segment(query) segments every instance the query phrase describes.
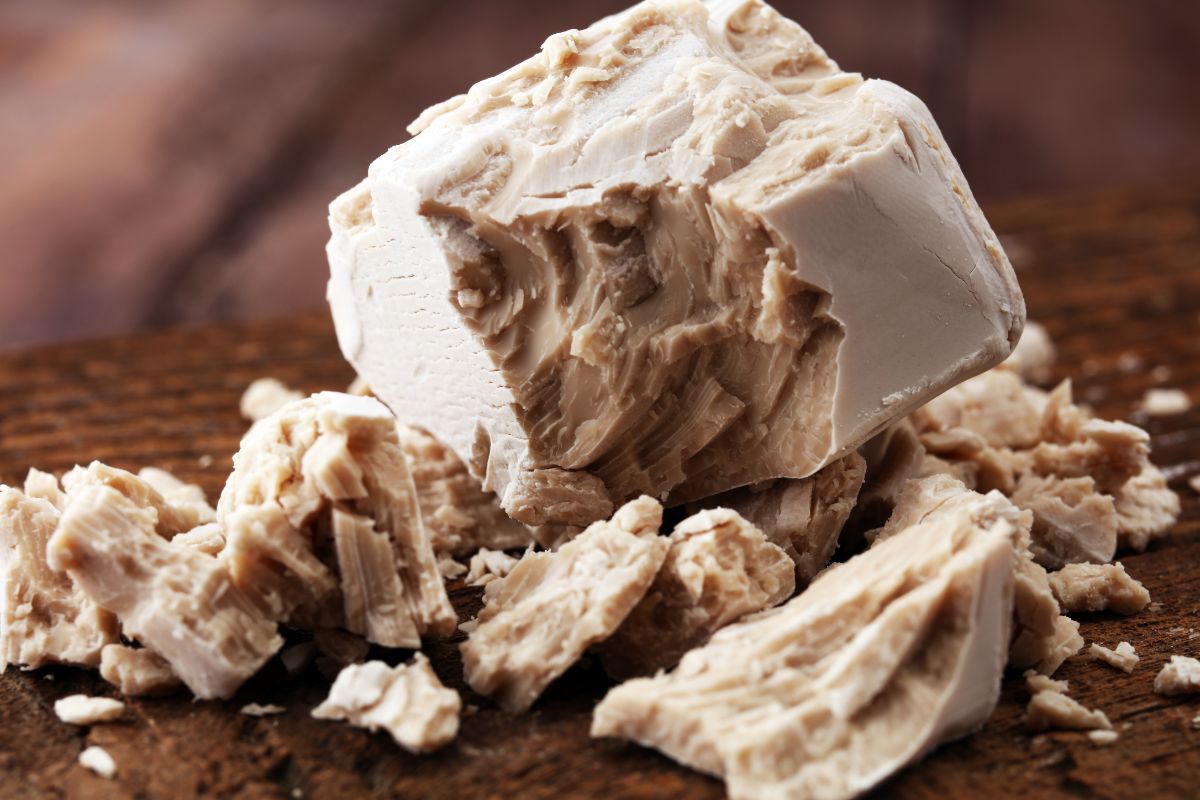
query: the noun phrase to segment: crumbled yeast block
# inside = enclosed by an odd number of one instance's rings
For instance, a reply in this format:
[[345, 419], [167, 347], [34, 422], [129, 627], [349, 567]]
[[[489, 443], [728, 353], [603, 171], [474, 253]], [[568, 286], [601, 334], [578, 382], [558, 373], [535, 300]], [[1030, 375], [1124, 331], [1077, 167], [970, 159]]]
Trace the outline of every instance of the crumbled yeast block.
[[1191, 408], [1192, 404], [1187, 392], [1177, 389], [1171, 389], [1151, 388], [1146, 391], [1141, 401], [1140, 408], [1145, 414], [1152, 416], [1167, 416], [1185, 413]]
[[153, 507], [143, 507], [107, 485], [87, 485], [71, 493], [71, 499], [47, 548], [47, 561], [53, 569], [64, 571], [93, 602], [117, 615], [124, 633], [159, 654], [199, 699], [228, 697], [278, 650], [282, 643], [273, 622], [263, 617], [251, 601], [236, 587], [218, 559], [187, 547], [175, 545], [157, 533], [158, 516]]
[[98, 746], [90, 746], [81, 751], [77, 761], [81, 766], [106, 779], [113, 779], [117, 773], [117, 767], [115, 761], [107, 751]]
[[250, 384], [241, 397], [239, 408], [242, 417], [248, 421], [255, 422], [270, 416], [292, 402], [303, 399], [304, 395], [300, 392], [293, 390], [275, 378], [261, 378]]
[[721, 629], [704, 646], [688, 653], [673, 672], [627, 682], [610, 691], [594, 712], [592, 735], [624, 737], [658, 749], [682, 763], [725, 779], [731, 797], [803, 797], [848, 798], [861, 794], [940, 743], [975, 730], [987, 720], [997, 700], [1011, 630], [1014, 572], [1020, 557], [1019, 511], [998, 494], [982, 496], [960, 489], [958, 498], [922, 509], [901, 509], [915, 521], [893, 531], [864, 553], [827, 569], [803, 592], [784, 605]]
[[10, 664], [32, 669], [53, 662], [95, 666], [99, 664], [102, 648], [120, 638], [116, 619], [77, 589], [68, 576], [58, 572], [47, 563], [46, 546], [59, 522], [61, 506], [65, 501], [54, 478], [44, 473], [32, 473], [25, 487], [37, 493], [39, 482], [42, 488], [41, 496], [32, 496], [18, 489], [0, 486], [0, 672]]
[[1017, 670], [1032, 667], [1044, 675], [1052, 675], [1065, 660], [1079, 652], [1084, 644], [1077, 622], [1062, 614], [1061, 610], [1050, 589], [1045, 570], [1028, 558], [1024, 558], [1017, 571], [1015, 595], [1015, 633], [1009, 649], [1009, 665]]
[[81, 726], [86, 726], [117, 719], [124, 713], [125, 705], [120, 701], [110, 698], [94, 697], [78, 694], [57, 700], [54, 705], [55, 714], [64, 723]]
[[417, 653], [412, 663], [393, 667], [378, 661], [346, 667], [338, 676], [327, 699], [311, 713], [317, 719], [345, 720], [356, 726], [372, 730], [385, 729], [400, 746], [414, 753], [428, 752], [446, 745], [457, 736], [461, 701], [458, 693], [442, 686], [424, 654]]
[[1140, 582], [1128, 575], [1123, 565], [1119, 562], [1112, 564], [1070, 564], [1049, 575], [1050, 586], [1061, 607], [1069, 612], [1085, 612], [1110, 611], [1122, 614], [1132, 614], [1143, 610], [1150, 602], [1150, 594]]
[[1093, 658], [1128, 673], [1132, 671], [1140, 659], [1134, 647], [1128, 642], [1120, 642], [1114, 650], [1095, 643], [1091, 644], [1088, 651]]
[[1091, 730], [1098, 729], [1111, 730], [1112, 726], [1104, 712], [1099, 710], [1089, 710], [1062, 692], [1055, 690], [1034, 691], [1027, 708], [1024, 722], [1027, 728], [1034, 731], [1057, 730]]
[[853, 509], [864, 479], [866, 463], [858, 453], [853, 453], [828, 465], [811, 477], [800, 479], [781, 479], [735, 490], [690, 505], [689, 510], [697, 511], [704, 507], [722, 506], [732, 509], [762, 531], [770, 542], [782, 548], [794, 560], [797, 583], [805, 585], [828, 564], [836, 548], [841, 531]]
[[[1084, 645], [1078, 623], [1064, 616], [1050, 588], [1045, 569], [1033, 561], [1029, 550], [1031, 514], [1026, 510], [1018, 516], [1018, 549], [1021, 556], [1015, 569], [1014, 584], [1014, 631], [1009, 650], [1009, 666], [1016, 669], [1034, 668], [1046, 675], [1052, 675], [1065, 660], [1079, 651]], [[959, 481], [947, 475], [934, 475], [923, 479], [909, 482], [898, 494], [895, 508], [886, 525], [867, 536], [877, 543], [921, 520], [927, 509], [960, 504], [974, 495], [964, 492], [965, 486]]]
[[182, 684], [168, 662], [152, 650], [145, 648], [135, 649], [122, 644], [109, 644], [101, 652], [100, 675], [127, 696], [160, 695], [175, 691]]
[[572, 666], [587, 649], [612, 635], [644, 596], [667, 555], [669, 540], [657, 534], [662, 521], [662, 505], [644, 496], [621, 507], [610, 520], [595, 523], [556, 552], [527, 552], [505, 578], [491, 582], [485, 589], [485, 605], [469, 638], [461, 646], [465, 680], [475, 691], [495, 699], [506, 711], [517, 712], [527, 710], [553, 680]]
[[1040, 639], [1037, 648], [1037, 656], [1031, 661], [1012, 657], [1010, 648], [1010, 665], [1016, 668], [1021, 668], [1032, 662], [1036, 669], [1045, 674], [1052, 675], [1066, 660], [1080, 651], [1085, 643], [1079, 632], [1079, 624], [1063, 614], [1056, 618], [1052, 635]]
[[1032, 321], [1027, 321], [1021, 336], [1011, 355], [1001, 364], [1000, 368], [1012, 370], [1026, 380], [1038, 383], [1044, 383], [1050, 380], [1056, 357], [1056, 351], [1052, 341], [1044, 326]]
[[[1067, 695], [1068, 681], [1057, 681], [1029, 669], [1024, 675], [1031, 697], [1024, 720], [1027, 728], [1034, 731], [1057, 730], [1083, 730], [1112, 732], [1112, 725], [1105, 714], [1097, 709], [1090, 711]], [[1098, 744], [1110, 744], [1116, 737], [1088, 737]]]
[[217, 510], [228, 540], [220, 556], [238, 586], [272, 619], [307, 628], [342, 626], [380, 645], [419, 648], [421, 634], [450, 635], [458, 619], [449, 602], [418, 504], [417, 495], [391, 413], [377, 399], [323, 392], [291, 404], [255, 424], [244, 438]]
[[464, 579], [467, 584], [473, 586], [484, 586], [496, 579], [506, 577], [517, 564], [519, 560], [500, 551], [482, 549], [471, 558], [470, 565]]
[[1140, 551], [1145, 549], [1150, 542], [1165, 536], [1180, 514], [1180, 501], [1178, 495], [1168, 487], [1166, 477], [1160, 469], [1151, 464], [1117, 489], [1114, 496], [1118, 522], [1118, 533], [1121, 546]]
[[1179, 499], [1167, 486], [1163, 473], [1148, 460], [1149, 438], [1144, 431], [1126, 423], [1099, 420], [1072, 402], [1070, 382], [1064, 382], [1050, 394], [1024, 384], [1015, 372], [995, 369], [958, 385], [911, 415], [912, 424], [926, 453], [922, 474], [947, 473], [981, 491], [997, 489], [1034, 514], [1031, 549], [1038, 562], [1051, 569], [1075, 562], [1108, 563], [1119, 546], [1141, 550], [1153, 539], [1164, 536], [1179, 514]]
[[436, 552], [457, 555], [469, 554], [483, 548], [501, 550], [524, 547], [534, 541], [534, 530], [511, 519], [501, 508], [496, 495], [483, 489], [479, 480], [470, 474], [465, 463], [453, 451], [428, 433], [405, 425], [398, 425], [398, 433], [416, 487], [422, 516]]
[[1154, 683], [1154, 691], [1158, 694], [1165, 696], [1187, 695], [1200, 693], [1200, 661], [1191, 657], [1172, 655], [1168, 664], [1164, 665], [1160, 672], [1156, 676]]
[[648, 591], [614, 634], [601, 647], [604, 669], [617, 680], [673, 668], [684, 653], [704, 643], [716, 631], [743, 616], [775, 606], [791, 597], [795, 589], [794, 564], [782, 548], [768, 541], [762, 532], [731, 509], [718, 508], [700, 512], [680, 523], [670, 535], [667, 556]]
[[[126, 471], [93, 461], [88, 467], [77, 467], [62, 476], [62, 485], [66, 492], [68, 507], [76, 493], [87, 487], [102, 486], [115, 490], [152, 515], [156, 532], [163, 537], [169, 539], [182, 532], [215, 522], [214, 512], [205, 499], [201, 488], [182, 483], [163, 470], [150, 470], [150, 480]], [[174, 497], [168, 498], [158, 488], [167, 489]]]
[[413, 137], [374, 161], [365, 180], [332, 203], [329, 298], [342, 351], [397, 416], [432, 432], [460, 455], [512, 517], [528, 524], [586, 524], [641, 493], [679, 504], [766, 480], [808, 477], [953, 383], [1005, 359], [1020, 334], [1025, 308], [1012, 269], [925, 105], [902, 88], [842, 71], [800, 27], [757, 0], [655, 0], [548, 40], [540, 53], [421, 116]]
[[1095, 481], [1091, 477], [1064, 478], [1026, 474], [1019, 478], [1011, 495], [1013, 502], [1033, 513], [1035, 530], [1034, 547], [1039, 562], [1048, 566], [1086, 561], [1102, 563], [1113, 556], [1117, 540], [1117, 521], [1115, 505], [1112, 496], [1097, 493]]

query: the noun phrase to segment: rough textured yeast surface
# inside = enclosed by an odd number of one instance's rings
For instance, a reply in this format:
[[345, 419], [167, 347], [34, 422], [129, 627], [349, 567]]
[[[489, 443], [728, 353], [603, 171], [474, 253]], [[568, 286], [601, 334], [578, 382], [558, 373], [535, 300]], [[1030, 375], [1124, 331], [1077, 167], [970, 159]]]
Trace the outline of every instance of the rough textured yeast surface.
[[586, 524], [640, 493], [679, 503], [768, 479], [807, 477], [948, 386], [1005, 358], [1019, 335], [1025, 310], [1012, 270], [923, 103], [897, 86], [841, 71], [802, 29], [757, 0], [655, 0], [547, 41], [539, 54], [421, 116], [412, 138], [372, 163], [367, 180], [332, 203], [329, 296], [343, 353], [400, 418], [429, 430], [456, 450], [514, 518], [527, 523]]
[[166, 661], [154, 651], [144, 648], [135, 649], [123, 644], [109, 644], [101, 652], [100, 669], [101, 676], [127, 696], [157, 695], [170, 693], [179, 687], [181, 682]]
[[[1078, 562], [1104, 563], [1110, 561], [1118, 548], [1142, 550], [1153, 540], [1165, 536], [1180, 513], [1180, 499], [1167, 485], [1165, 475], [1149, 460], [1149, 435], [1126, 422], [1101, 420], [1074, 403], [1069, 380], [1049, 392], [1025, 384], [1015, 371], [997, 368], [957, 385], [912, 414], [908, 423], [891, 431], [903, 434], [867, 448], [875, 456], [887, 456], [889, 444], [899, 444], [894, 462], [902, 468], [895, 477], [947, 474], [980, 491], [999, 490], [1033, 515], [1031, 548], [1036, 561], [1051, 570]], [[881, 487], [869, 474], [866, 505], [887, 505], [886, 491], [895, 491], [903, 484], [895, 480]], [[914, 450], [910, 434], [917, 438]]]
[[494, 697], [503, 708], [514, 713], [528, 709], [552, 681], [573, 665], [591, 645], [602, 642], [614, 633], [646, 593], [668, 552], [668, 539], [657, 534], [662, 521], [662, 507], [651, 498], [641, 497], [620, 508], [611, 520], [597, 522], [556, 552], [527, 552], [506, 577], [490, 582], [485, 589], [485, 606], [478, 616], [478, 625], [461, 647], [465, 680], [476, 692]]
[[716, 505], [735, 510], [765, 534], [768, 541], [782, 548], [794, 561], [797, 585], [807, 585], [829, 562], [837, 547], [842, 530], [855, 506], [864, 480], [866, 463], [859, 453], [851, 453], [805, 479], [780, 479], [737, 489], [690, 505], [693, 510]]
[[624, 679], [672, 668], [686, 652], [704, 643], [714, 632], [748, 614], [770, 608], [790, 598], [796, 587], [793, 563], [784, 549], [768, 540], [764, 533], [727, 507], [697, 513], [680, 523], [670, 535], [667, 557], [644, 597], [601, 649], [604, 668], [612, 678]]
[[423, 520], [436, 553], [472, 554], [482, 548], [501, 550], [527, 546], [534, 540], [534, 530], [507, 517], [494, 494], [484, 490], [456, 453], [427, 432], [400, 423], [397, 431], [416, 489]]
[[[57, 499], [58, 482], [44, 473], [33, 472], [31, 478], [53, 492], [39, 492], [42, 496], [32, 496], [14, 488], [0, 486], [0, 672], [10, 664], [30, 668], [56, 662], [98, 666], [103, 647], [120, 639], [117, 620], [76, 588], [69, 577], [53, 569], [47, 561], [46, 547], [59, 521], [61, 511], [45, 495]], [[27, 481], [27, 489], [37, 490]]]
[[419, 648], [421, 634], [449, 635], [458, 621], [446, 594], [420, 510], [418, 498], [391, 412], [375, 399], [335, 393], [322, 393], [289, 404], [254, 425], [244, 438], [218, 507], [218, 515], [226, 530], [227, 543], [220, 556], [238, 587], [255, 600], [268, 617], [303, 627], [343, 627], [381, 645]]
[[611, 691], [594, 712], [593, 735], [626, 737], [658, 749], [688, 765], [725, 778], [731, 797], [845, 798], [862, 793], [942, 741], [982, 726], [997, 700], [1012, 625], [1014, 573], [1020, 558], [1019, 512], [998, 494], [982, 496], [961, 490], [961, 500], [914, 511], [913, 520], [864, 553], [823, 573], [810, 587], [787, 604], [718, 631], [707, 645], [688, 654], [673, 673], [628, 682]]
[[262, 616], [248, 597], [238, 590], [217, 558], [188, 547], [171, 543], [156, 531], [157, 514], [107, 485], [88, 485], [74, 492], [58, 527], [47, 546], [48, 565], [67, 574], [93, 602], [117, 615], [124, 634], [139, 641], [162, 657], [199, 699], [229, 697], [282, 646], [275, 624]]
[[443, 686], [423, 654], [417, 653], [413, 662], [393, 667], [378, 661], [348, 666], [339, 673], [327, 699], [311, 713], [317, 719], [345, 720], [356, 726], [374, 730], [385, 729], [399, 745], [412, 752], [420, 753], [434, 750], [452, 741], [458, 733], [461, 700], [457, 692]]

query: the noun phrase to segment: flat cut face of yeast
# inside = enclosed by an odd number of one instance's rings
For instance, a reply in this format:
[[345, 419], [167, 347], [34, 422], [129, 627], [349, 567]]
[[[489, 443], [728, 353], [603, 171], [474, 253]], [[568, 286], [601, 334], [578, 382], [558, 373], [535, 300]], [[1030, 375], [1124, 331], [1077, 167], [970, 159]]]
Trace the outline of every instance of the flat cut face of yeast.
[[[1025, 308], [1011, 269], [925, 106], [896, 86], [841, 71], [802, 29], [757, 0], [645, 2], [585, 29], [553, 36], [534, 57], [428, 113], [413, 126], [418, 135], [376, 160], [365, 181], [332, 204], [329, 296], [343, 353], [397, 415], [446, 441], [521, 522], [581, 524], [642, 493], [680, 503], [768, 479], [807, 477], [947, 387], [1004, 359], [1021, 331]], [[558, 489], [557, 519], [531, 516], [546, 485]]]

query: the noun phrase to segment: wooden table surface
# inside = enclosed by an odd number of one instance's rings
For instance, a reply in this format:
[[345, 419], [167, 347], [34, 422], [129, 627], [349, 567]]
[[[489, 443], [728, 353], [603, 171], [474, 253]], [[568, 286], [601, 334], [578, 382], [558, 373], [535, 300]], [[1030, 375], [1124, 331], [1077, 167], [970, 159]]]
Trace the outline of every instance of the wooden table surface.
[[[651, 751], [615, 741], [588, 740], [589, 711], [609, 686], [596, 664], [580, 664], [552, 687], [529, 715], [507, 716], [463, 687], [455, 642], [428, 643], [436, 670], [478, 710], [464, 718], [459, 740], [436, 755], [416, 758], [401, 751], [385, 736], [308, 718], [328, 684], [315, 670], [295, 681], [272, 664], [228, 703], [195, 703], [185, 696], [130, 701], [126, 719], [84, 730], [66, 726], [53, 717], [53, 700], [75, 692], [112, 694], [98, 678], [77, 669], [57, 668], [0, 676], [0, 797], [354, 797], [358, 796], [552, 798], [721, 797], [723, 785], [679, 767]], [[0, 358], [0, 481], [18, 482], [30, 465], [57, 471], [97, 458], [125, 468], [159, 464], [201, 484], [216, 498], [245, 425], [236, 413], [240, 392], [252, 379], [271, 374], [306, 390], [344, 386], [351, 377], [323, 315], [268, 324], [196, 329], [17, 353]], [[1096, 748], [1080, 733], [1027, 734], [1020, 720], [1026, 696], [1018, 677], [1006, 680], [999, 708], [981, 733], [945, 747], [883, 786], [880, 795], [919, 798], [1020, 796], [1130, 798], [1195, 796], [1200, 778], [1200, 731], [1192, 727], [1200, 702], [1159, 698], [1150, 691], [1155, 673], [1171, 653], [1200, 655], [1200, 504], [1184, 479], [1200, 469], [1200, 411], [1141, 421], [1154, 435], [1154, 461], [1169, 467], [1185, 511], [1171, 539], [1122, 560], [1153, 594], [1154, 608], [1127, 620], [1099, 614], [1081, 617], [1084, 637], [1110, 646], [1129, 639], [1144, 659], [1129, 676], [1079, 656], [1061, 668], [1075, 698], [1106, 711], [1123, 736], [1112, 747]], [[1151, 189], [1031, 201], [988, 209], [1017, 267], [1033, 317], [1047, 325], [1061, 351], [1058, 375], [1075, 379], [1078, 395], [1109, 417], [1130, 418], [1143, 391], [1153, 386], [1180, 387], [1200, 401], [1200, 175]], [[104, 781], [76, 765], [77, 755], [91, 743], [111, 752], [120, 770], [116, 781]], [[250, 701], [286, 705], [285, 715], [257, 719], [238, 714], [238, 707]], [[452, 596], [464, 619], [477, 610], [479, 590], [455, 589]]]

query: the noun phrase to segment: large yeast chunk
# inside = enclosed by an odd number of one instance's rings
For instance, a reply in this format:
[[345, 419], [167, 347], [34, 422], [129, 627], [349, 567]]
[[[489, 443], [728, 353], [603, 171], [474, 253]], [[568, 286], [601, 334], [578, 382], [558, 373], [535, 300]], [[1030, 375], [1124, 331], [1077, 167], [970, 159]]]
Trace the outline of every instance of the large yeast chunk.
[[556, 552], [527, 553], [506, 577], [492, 581], [485, 589], [485, 607], [479, 614], [477, 626], [461, 648], [466, 682], [479, 693], [493, 697], [507, 710], [515, 712], [528, 709], [548, 685], [577, 661], [587, 648], [610, 637], [643, 597], [667, 555], [669, 542], [657, 534], [662, 520], [662, 507], [651, 498], [641, 497], [620, 508], [610, 521], [597, 522]]
[[801, 28], [758, 0], [649, 0], [582, 30], [552, 36], [540, 53], [422, 115], [409, 140], [376, 159], [363, 182], [332, 203], [329, 296], [343, 353], [398, 417], [429, 431], [454, 449], [512, 517], [528, 524], [584, 525], [642, 493], [676, 504], [775, 478], [806, 478], [949, 386], [1004, 359], [1019, 336], [1025, 311], [1013, 272], [925, 105], [897, 86], [842, 71]]
[[117, 615], [123, 632], [159, 654], [198, 698], [227, 698], [283, 645], [273, 622], [263, 617], [250, 599], [235, 587], [217, 558], [187, 546], [171, 543], [155, 530], [158, 517], [153, 508], [143, 507], [108, 485], [86, 485], [72, 492], [68, 507], [47, 547], [48, 563], [53, 569], [66, 572], [74, 582], [97, 605]]
[[592, 731], [595, 736], [620, 736], [654, 747], [683, 763], [725, 779], [731, 798], [792, 797], [846, 798], [860, 794], [943, 741], [976, 729], [988, 718], [997, 699], [1011, 630], [1014, 573], [1021, 558], [1019, 512], [999, 494], [979, 495], [960, 489], [958, 499], [912, 511], [912, 520], [857, 557], [828, 569], [793, 601], [718, 631], [707, 645], [686, 655], [675, 672], [627, 682], [612, 690], [596, 709]]
[[228, 540], [220, 556], [238, 585], [270, 618], [306, 627], [343, 627], [385, 647], [419, 647], [421, 634], [452, 634], [457, 619], [444, 588], [430, 541], [421, 517], [418, 498], [391, 413], [377, 399], [323, 392], [288, 405], [254, 425], [244, 439], [217, 509]]
[[68, 576], [57, 571], [47, 562], [46, 548], [60, 519], [60, 509], [45, 497], [63, 503], [57, 481], [45, 473], [30, 474], [43, 491], [27, 483], [27, 488], [42, 496], [35, 497], [14, 488], [0, 486], [0, 673], [10, 664], [32, 668], [55, 662], [99, 666], [103, 647], [119, 640], [119, 629], [115, 618], [77, 589]]

